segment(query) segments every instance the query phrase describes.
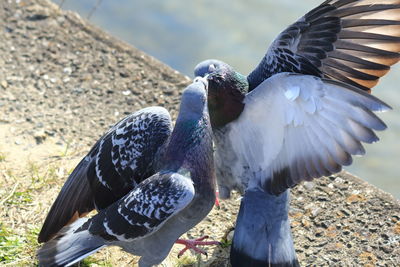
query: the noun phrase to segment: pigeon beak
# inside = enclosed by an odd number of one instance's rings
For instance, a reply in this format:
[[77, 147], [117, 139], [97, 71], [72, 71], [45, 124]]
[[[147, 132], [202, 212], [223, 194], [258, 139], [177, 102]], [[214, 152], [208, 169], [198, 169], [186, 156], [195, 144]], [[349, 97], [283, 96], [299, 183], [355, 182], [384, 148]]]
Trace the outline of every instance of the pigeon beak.
[[194, 79], [194, 83], [200, 82], [203, 83], [204, 86], [206, 91], [208, 91], [208, 79], [207, 81], [208, 73], [205, 77], [201, 77], [199, 76]]

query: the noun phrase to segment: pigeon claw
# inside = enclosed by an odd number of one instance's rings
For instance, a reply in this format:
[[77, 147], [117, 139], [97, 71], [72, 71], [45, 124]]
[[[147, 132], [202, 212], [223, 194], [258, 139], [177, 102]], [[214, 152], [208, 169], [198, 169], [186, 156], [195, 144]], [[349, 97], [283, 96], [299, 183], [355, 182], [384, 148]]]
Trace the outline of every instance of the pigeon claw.
[[178, 258], [179, 258], [189, 249], [191, 249], [196, 253], [202, 254], [208, 257], [208, 255], [206, 251], [196, 246], [216, 245], [220, 245], [220, 242], [216, 241], [202, 241], [205, 239], [209, 238], [209, 236], [202, 236], [202, 237], [195, 239], [190, 239], [186, 240], [182, 239], [178, 239], [175, 243], [185, 245], [185, 249], [184, 247], [178, 254]]

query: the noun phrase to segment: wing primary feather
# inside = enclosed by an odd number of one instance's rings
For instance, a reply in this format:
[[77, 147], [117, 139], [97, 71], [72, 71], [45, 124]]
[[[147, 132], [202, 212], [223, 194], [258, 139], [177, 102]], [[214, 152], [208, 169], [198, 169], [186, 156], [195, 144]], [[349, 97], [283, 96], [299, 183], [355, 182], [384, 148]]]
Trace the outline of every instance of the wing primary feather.
[[333, 85], [336, 87], [338, 87], [339, 91], [337, 91], [343, 94], [351, 94], [355, 99], [360, 98], [362, 99], [363, 104], [366, 108], [376, 112], [384, 112], [392, 109], [389, 105], [384, 102], [376, 97], [356, 87], [340, 82], [334, 80], [326, 79], [322, 78], [322, 82]]
[[398, 42], [400, 41], [400, 37], [396, 36], [386, 35], [374, 33], [367, 32], [363, 32], [348, 30], [343, 29], [338, 33], [338, 37], [341, 39], [353, 39], [370, 39], [376, 41], [394, 42]]
[[46, 218], [38, 237], [38, 243], [46, 242], [52, 238], [56, 233], [66, 225], [74, 221], [94, 209], [93, 195], [86, 177], [86, 170], [90, 162], [90, 158], [84, 158], [73, 171], [62, 188], [51, 208]]
[[324, 62], [325, 65], [330, 67], [333, 68], [338, 69], [348, 74], [347, 76], [354, 77], [365, 80], [376, 80], [380, 78], [377, 76], [371, 75], [367, 73], [362, 72], [358, 70], [348, 66], [336, 60], [329, 58], [327, 58]]
[[323, 66], [322, 68], [325, 77], [330, 77], [333, 79], [335, 79], [343, 83], [349, 84], [356, 87], [360, 88], [363, 90], [369, 90], [369, 87], [364, 86], [350, 79], [343, 74], [342, 73], [340, 70], [333, 68], [329, 66]]
[[308, 149], [309, 153], [308, 157], [311, 161], [313, 164], [310, 165], [311, 169], [308, 171], [311, 171], [312, 173], [309, 172], [310, 176], [310, 178], [314, 178], [318, 177], [323, 176], [325, 175], [326, 171], [321, 167], [320, 162], [317, 156], [319, 150], [315, 148], [314, 142], [317, 140], [313, 140], [310, 136], [308, 129], [304, 127], [302, 129], [301, 127], [302, 131], [303, 132], [301, 136], [303, 136], [305, 141], [304, 143], [307, 144]]
[[337, 126], [345, 129], [349, 133], [356, 139], [363, 142], [370, 143], [374, 142], [379, 140], [373, 131], [369, 128], [364, 126], [360, 123], [348, 117], [344, 118], [343, 114], [340, 114], [340, 110], [333, 108], [325, 108], [321, 113], [324, 117], [328, 119], [332, 122], [335, 121]]
[[354, 6], [342, 8], [334, 9], [330, 11], [327, 12], [326, 15], [333, 16], [337, 16], [342, 18], [354, 15], [359, 15], [363, 13], [368, 13], [380, 11], [383, 11], [391, 9], [396, 9], [400, 8], [400, 5], [396, 4], [377, 4], [373, 5], [364, 5]]
[[[326, 106], [325, 109], [337, 114], [342, 111], [340, 111], [335, 108], [340, 106], [344, 112], [348, 112], [345, 114], [340, 114], [341, 116], [345, 116], [350, 118], [360, 124], [364, 126], [375, 130], [382, 131], [387, 128], [386, 124], [374, 113], [366, 107], [364, 103], [357, 102], [353, 103], [353, 106], [349, 106], [343, 105], [343, 102], [333, 97], [330, 97], [325, 100], [326, 104], [331, 106]], [[325, 114], [322, 111], [321, 114]]]
[[378, 63], [368, 60], [363, 59], [359, 57], [346, 53], [340, 50], [334, 50], [330, 52], [328, 52], [329, 57], [334, 58], [340, 59], [346, 61], [358, 64], [365, 66], [369, 66], [372, 68], [384, 68], [383, 66], [387, 67], [386, 65]]
[[310, 11], [305, 15], [304, 14], [304, 18], [309, 21], [312, 21], [317, 19], [329, 12], [335, 10], [335, 7], [333, 6], [322, 3], [321, 5], [315, 8]]
[[[335, 42], [335, 46], [341, 53], [345, 54], [348, 52], [354, 53], [354, 51], [358, 51], [357, 56], [369, 57], [376, 58], [377, 56], [381, 58], [399, 58], [400, 54], [396, 52], [389, 51], [360, 44], [344, 40], [339, 40]], [[368, 67], [372, 69], [377, 69], [388, 70], [390, 67], [386, 65], [375, 62], [369, 61], [367, 62], [357, 62], [359, 67], [367, 68]], [[364, 52], [362, 53], [359, 52]]]
[[350, 154], [355, 155], [361, 155], [365, 154], [365, 151], [361, 143], [357, 140], [349, 133], [339, 125], [336, 124], [338, 120], [335, 120], [331, 121], [332, 118], [331, 118], [324, 113], [322, 112], [320, 113], [321, 115], [320, 119], [321, 121], [321, 125], [326, 125], [331, 128], [331, 132], [336, 132], [335, 138], [336, 140], [344, 150]]
[[[351, 164], [352, 160], [350, 154], [345, 151], [340, 145], [337, 141], [334, 135], [331, 134], [336, 134], [331, 129], [327, 129], [321, 121], [316, 119], [313, 119], [312, 123], [316, 136], [320, 143], [319, 147], [326, 148], [327, 152], [331, 158], [333, 158], [335, 162], [341, 165], [347, 165]], [[329, 168], [335, 169], [330, 166]]]
[[[398, 1], [381, 1], [377, 3], [373, 1], [327, 1], [309, 12], [282, 32], [274, 41], [262, 61], [247, 77], [252, 89], [270, 76], [280, 72], [294, 72], [328, 78], [344, 82], [363, 90], [368, 91], [378, 83], [380, 77], [384, 76], [392, 65], [400, 61], [400, 5]], [[286, 56], [281, 54], [283, 50], [286, 55], [291, 55], [290, 65]]]
[[342, 8], [340, 7], [345, 6], [349, 4], [358, 2], [360, 0], [350, 0], [334, 1], [335, 2], [333, 3], [332, 3], [333, 1], [332, 0], [328, 0], [323, 3], [328, 4], [334, 6], [336, 8]]
[[400, 21], [383, 19], [343, 19], [341, 23], [343, 28], [349, 28], [363, 26], [379, 26], [396, 25], [400, 25]]

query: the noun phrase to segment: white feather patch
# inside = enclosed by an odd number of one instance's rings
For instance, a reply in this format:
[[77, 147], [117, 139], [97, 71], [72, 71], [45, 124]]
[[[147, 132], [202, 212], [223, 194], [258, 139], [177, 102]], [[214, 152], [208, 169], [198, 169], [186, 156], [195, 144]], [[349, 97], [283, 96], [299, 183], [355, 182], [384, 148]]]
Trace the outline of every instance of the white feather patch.
[[[244, 184], [248, 184], [250, 179], [255, 179], [251, 184], [255, 186], [262, 185], [276, 173], [289, 167], [290, 177], [284, 177], [292, 184], [340, 171], [342, 165], [347, 165], [351, 163], [351, 155], [362, 155], [366, 152], [360, 142], [372, 143], [378, 140], [373, 131], [386, 129], [385, 125], [372, 111], [387, 110], [389, 107], [377, 99], [357, 89], [346, 86], [336, 82], [325, 81], [313, 76], [282, 73], [273, 76], [265, 81], [247, 95], [244, 101], [245, 107], [240, 117], [229, 125], [231, 129], [228, 134], [233, 151], [241, 164], [237, 164], [231, 168], [237, 168], [233, 172], [242, 178]], [[250, 175], [243, 175], [245, 166], [248, 166]]]

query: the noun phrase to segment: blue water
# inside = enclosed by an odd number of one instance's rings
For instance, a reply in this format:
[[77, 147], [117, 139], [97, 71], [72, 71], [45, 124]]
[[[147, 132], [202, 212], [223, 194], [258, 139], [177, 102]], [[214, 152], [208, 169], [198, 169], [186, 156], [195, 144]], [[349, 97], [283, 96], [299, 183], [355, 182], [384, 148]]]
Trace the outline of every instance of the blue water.
[[[187, 75], [192, 76], [193, 67], [199, 62], [208, 58], [216, 58], [227, 62], [242, 73], [247, 74], [259, 63], [269, 44], [280, 31], [322, 1], [312, 0], [295, 1], [291, 0], [249, 0], [245, 1], [233, 0], [199, 0], [195, 1], [179, 0], [170, 0], [166, 1], [158, 0], [103, 0], [90, 19], [90, 21], [117, 37], [155, 57], [161, 61]], [[400, 87], [400, 66], [396, 66], [374, 89], [373, 93], [392, 106], [395, 110], [380, 115], [388, 126], [388, 130], [379, 134], [381, 141], [376, 144], [366, 146], [367, 156], [360, 158], [356, 158], [353, 165], [346, 169], [354, 174], [385, 190], [400, 198], [400, 143], [398, 139], [400, 135]], [[77, 11], [82, 17], [86, 17], [99, 0], [65, 0], [63, 8]]]

